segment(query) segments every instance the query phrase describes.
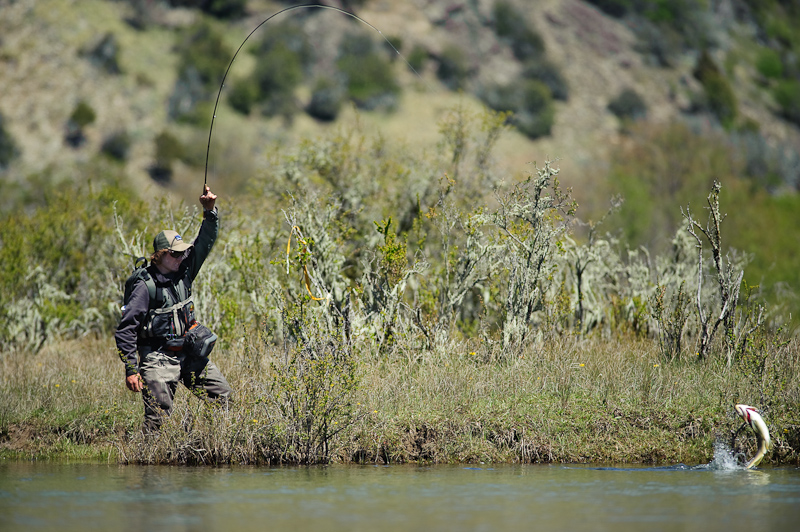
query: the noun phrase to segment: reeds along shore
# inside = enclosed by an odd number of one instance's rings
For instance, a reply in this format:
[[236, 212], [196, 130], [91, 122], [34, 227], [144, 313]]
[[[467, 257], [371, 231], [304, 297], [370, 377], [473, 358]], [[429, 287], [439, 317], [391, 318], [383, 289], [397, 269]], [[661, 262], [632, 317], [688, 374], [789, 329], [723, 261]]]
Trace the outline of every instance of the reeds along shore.
[[334, 360], [290, 361], [282, 350], [265, 346], [249, 335], [213, 355], [237, 392], [228, 410], [205, 404], [181, 387], [174, 412], [159, 435], [141, 435], [142, 414], [141, 397], [124, 388], [122, 368], [108, 339], [56, 343], [36, 353], [5, 352], [0, 360], [1, 425], [0, 454], [14, 458], [104, 460], [134, 463], [221, 464], [335, 463], [570, 462], [693, 464], [710, 462], [715, 442], [721, 441], [748, 455], [755, 451], [755, 436], [737, 430], [742, 423], [733, 413], [733, 404], [744, 399], [760, 405], [774, 439], [772, 451], [762, 464], [798, 464], [800, 444], [797, 401], [800, 390], [800, 346], [795, 339], [765, 356], [766, 371], [759, 376], [741, 367], [728, 368], [721, 360], [665, 364], [653, 342], [633, 340], [608, 341], [570, 337], [547, 340], [512, 357], [482, 354], [464, 344], [425, 353], [409, 352], [387, 357], [364, 351], [354, 351], [352, 367], [344, 368]]

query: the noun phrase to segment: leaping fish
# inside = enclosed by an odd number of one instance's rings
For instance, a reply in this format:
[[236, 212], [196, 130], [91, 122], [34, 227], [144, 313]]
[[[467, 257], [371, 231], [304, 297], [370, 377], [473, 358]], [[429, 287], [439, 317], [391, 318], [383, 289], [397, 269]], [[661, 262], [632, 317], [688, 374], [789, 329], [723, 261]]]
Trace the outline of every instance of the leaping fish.
[[753, 407], [743, 404], [735, 404], [735, 411], [739, 414], [755, 433], [758, 439], [759, 445], [757, 453], [744, 465], [748, 469], [755, 467], [763, 458], [769, 449], [771, 444], [769, 431], [765, 422], [758, 410]]

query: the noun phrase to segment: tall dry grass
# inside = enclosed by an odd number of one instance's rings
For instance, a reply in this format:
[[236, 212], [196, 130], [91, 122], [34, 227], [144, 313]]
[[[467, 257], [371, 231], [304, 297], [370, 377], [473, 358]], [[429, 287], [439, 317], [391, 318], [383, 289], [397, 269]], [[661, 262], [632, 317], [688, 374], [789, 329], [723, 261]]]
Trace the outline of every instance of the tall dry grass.
[[[174, 412], [156, 436], [141, 433], [142, 409], [140, 396], [125, 390], [122, 369], [110, 340], [86, 339], [52, 345], [37, 353], [7, 352], [0, 357], [0, 392], [4, 398], [0, 412], [3, 453], [17, 457], [100, 458], [130, 463], [239, 464], [346, 462], [388, 463], [403, 462], [590, 462], [701, 463], [711, 460], [715, 441], [724, 441], [737, 451], [752, 453], [755, 439], [746, 432], [736, 433], [742, 423], [733, 414], [733, 404], [742, 402], [761, 406], [774, 440], [768, 463], [797, 463], [800, 458], [800, 344], [794, 340], [767, 353], [760, 374], [741, 364], [729, 369], [721, 360], [664, 363], [654, 341], [589, 339], [571, 335], [534, 343], [513, 358], [457, 343], [432, 352], [383, 355], [365, 348], [353, 350], [357, 383], [331, 416], [320, 410], [291, 415], [284, 406], [288, 396], [275, 384], [287, 365], [287, 353], [252, 334], [212, 355], [235, 389], [235, 399], [227, 409], [204, 404], [183, 388], [178, 391]], [[304, 422], [328, 425], [324, 443], [318, 436], [311, 447], [302, 448]], [[335, 392], [335, 376], [317, 383], [320, 392]]]

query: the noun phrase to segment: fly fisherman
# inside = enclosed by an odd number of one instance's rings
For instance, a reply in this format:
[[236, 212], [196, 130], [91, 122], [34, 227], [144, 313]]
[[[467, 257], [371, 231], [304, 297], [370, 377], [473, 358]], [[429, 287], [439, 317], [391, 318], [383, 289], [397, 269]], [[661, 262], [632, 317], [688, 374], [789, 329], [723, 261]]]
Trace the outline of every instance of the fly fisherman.
[[170, 230], [161, 231], [154, 239], [150, 265], [136, 271], [129, 281], [120, 322], [114, 335], [119, 355], [126, 366], [126, 387], [133, 392], [142, 392], [144, 404], [144, 432], [158, 431], [164, 416], [170, 414], [177, 385], [179, 380], [196, 395], [210, 402], [226, 404], [232, 391], [230, 386], [216, 365], [207, 358], [217, 337], [205, 327], [196, 322], [191, 288], [192, 283], [209, 254], [218, 235], [219, 220], [215, 202], [217, 197], [206, 184], [199, 200], [204, 209], [203, 220], [196, 240], [191, 245], [184, 242], [179, 234]]

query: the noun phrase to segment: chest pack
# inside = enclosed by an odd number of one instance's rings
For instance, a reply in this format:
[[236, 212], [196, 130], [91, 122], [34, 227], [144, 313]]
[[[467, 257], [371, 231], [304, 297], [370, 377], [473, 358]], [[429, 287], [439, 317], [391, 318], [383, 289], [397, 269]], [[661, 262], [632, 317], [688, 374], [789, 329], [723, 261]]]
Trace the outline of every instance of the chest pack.
[[138, 332], [138, 339], [158, 343], [165, 343], [168, 348], [175, 350], [179, 350], [183, 347], [185, 334], [195, 322], [195, 310], [190, 288], [182, 277], [175, 283], [170, 282], [162, 283], [158, 282], [148, 270], [146, 259], [140, 258], [136, 260], [134, 270], [125, 283], [124, 304], [127, 304], [135, 286], [139, 281], [144, 282], [147, 288], [149, 300], [147, 314], [140, 326]]

